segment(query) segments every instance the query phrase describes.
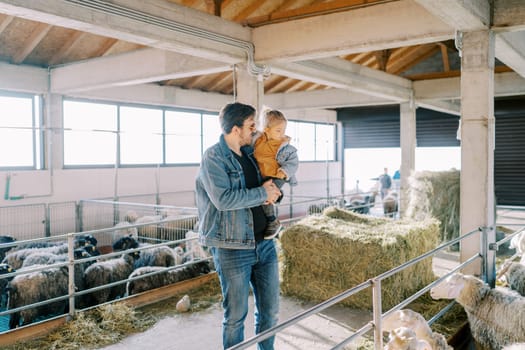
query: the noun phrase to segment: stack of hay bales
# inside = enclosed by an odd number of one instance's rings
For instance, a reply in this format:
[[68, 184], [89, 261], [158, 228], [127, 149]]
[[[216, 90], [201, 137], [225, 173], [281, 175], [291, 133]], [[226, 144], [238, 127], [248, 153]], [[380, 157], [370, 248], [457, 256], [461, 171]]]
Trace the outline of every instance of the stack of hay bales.
[[[436, 247], [439, 241], [439, 222], [432, 218], [417, 221], [405, 220], [395, 220], [388, 218], [376, 218], [332, 207], [328, 207], [319, 215], [309, 216], [283, 231], [280, 239], [282, 251], [283, 265], [281, 286], [283, 294], [314, 302], [321, 302], [414, 258]], [[386, 310], [396, 305], [426, 285], [435, 280], [431, 259], [428, 258], [382, 281], [382, 307]], [[372, 296], [371, 289], [366, 289], [342, 301], [342, 305], [367, 309], [372, 309]]]
[[421, 220], [429, 217], [433, 217], [439, 220], [441, 224], [440, 241], [443, 242], [459, 237], [459, 230], [460, 222], [459, 217], [460, 213], [460, 171], [456, 170], [448, 171], [423, 171], [414, 173], [409, 179], [409, 187], [408, 191], [409, 201], [404, 217], [415, 220]]

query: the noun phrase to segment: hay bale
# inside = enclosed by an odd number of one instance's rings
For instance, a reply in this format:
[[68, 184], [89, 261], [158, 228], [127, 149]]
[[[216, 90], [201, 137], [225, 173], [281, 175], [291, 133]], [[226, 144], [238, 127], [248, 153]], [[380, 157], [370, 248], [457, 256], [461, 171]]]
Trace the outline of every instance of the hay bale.
[[[282, 259], [283, 265], [281, 286], [283, 294], [314, 302], [321, 302], [422, 254], [436, 247], [439, 241], [439, 222], [431, 217], [421, 221], [395, 220], [388, 218], [376, 218], [329, 206], [321, 215], [315, 215], [305, 218], [282, 232], [281, 237]], [[428, 258], [401, 272], [384, 280], [382, 284], [383, 309], [389, 309], [435, 279], [432, 269], [432, 260]], [[367, 289], [344, 300], [343, 305], [367, 309], [372, 307], [371, 290]]]
[[428, 171], [417, 172], [409, 177], [409, 181], [408, 196], [409, 200], [405, 215], [408, 219], [421, 220], [430, 217], [437, 218], [441, 224], [440, 240], [443, 242], [459, 237], [459, 232], [460, 220], [459, 216], [460, 204], [460, 172], [454, 169], [449, 171], [440, 171], [436, 172]]

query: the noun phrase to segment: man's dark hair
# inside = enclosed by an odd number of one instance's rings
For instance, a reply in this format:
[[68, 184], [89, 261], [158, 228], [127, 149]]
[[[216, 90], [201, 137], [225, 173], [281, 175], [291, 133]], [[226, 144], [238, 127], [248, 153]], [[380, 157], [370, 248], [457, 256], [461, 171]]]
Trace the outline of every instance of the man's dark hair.
[[254, 115], [255, 115], [255, 110], [252, 106], [236, 102], [225, 105], [220, 112], [219, 117], [221, 128], [224, 134], [229, 134], [234, 126], [242, 127], [245, 120]]

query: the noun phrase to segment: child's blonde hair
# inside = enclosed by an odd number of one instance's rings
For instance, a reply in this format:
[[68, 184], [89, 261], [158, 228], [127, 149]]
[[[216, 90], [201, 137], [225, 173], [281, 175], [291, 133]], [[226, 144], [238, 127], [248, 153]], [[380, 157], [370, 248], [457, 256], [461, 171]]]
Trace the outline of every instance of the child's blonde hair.
[[283, 113], [277, 110], [272, 110], [268, 109], [263, 112], [263, 117], [262, 124], [263, 128], [270, 128], [282, 122], [287, 122], [287, 120]]

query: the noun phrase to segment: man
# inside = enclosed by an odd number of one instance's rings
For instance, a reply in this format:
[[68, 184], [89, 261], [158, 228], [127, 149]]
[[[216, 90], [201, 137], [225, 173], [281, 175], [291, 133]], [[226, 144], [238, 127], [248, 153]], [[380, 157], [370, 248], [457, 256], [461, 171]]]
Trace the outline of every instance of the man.
[[[223, 347], [226, 349], [244, 340], [244, 323], [248, 310], [248, 301], [250, 286], [253, 290], [255, 305], [255, 334], [260, 333], [274, 326], [277, 322], [279, 307], [279, 280], [278, 263], [274, 240], [264, 240], [267, 220], [261, 205], [274, 203], [282, 193], [270, 179], [261, 185], [261, 176], [253, 155], [252, 138], [256, 132], [255, 109], [251, 106], [239, 103], [230, 103], [222, 109], [219, 116], [222, 132], [219, 142], [208, 149], [204, 154], [196, 181], [197, 204], [199, 217], [199, 240], [202, 245], [210, 248], [221, 285], [224, 312], [223, 323]], [[257, 350], [274, 350], [274, 337], [270, 337], [257, 345]]]
[[384, 198], [388, 193], [390, 189], [392, 184], [392, 180], [389, 174], [388, 173], [388, 168], [384, 168], [384, 174], [380, 176], [379, 181], [380, 181], [381, 193], [381, 198], [384, 199]]

